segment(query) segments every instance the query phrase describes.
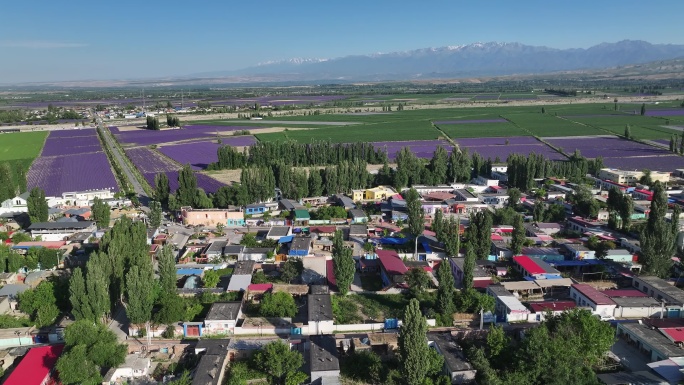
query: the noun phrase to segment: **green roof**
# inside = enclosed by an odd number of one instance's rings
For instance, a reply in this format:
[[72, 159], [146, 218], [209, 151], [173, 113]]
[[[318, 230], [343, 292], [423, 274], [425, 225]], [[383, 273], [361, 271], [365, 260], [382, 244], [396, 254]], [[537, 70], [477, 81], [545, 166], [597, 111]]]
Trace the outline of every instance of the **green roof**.
[[294, 218], [297, 220], [301, 220], [310, 219], [310, 215], [308, 211], [307, 210], [299, 209], [298, 210], [294, 210]]

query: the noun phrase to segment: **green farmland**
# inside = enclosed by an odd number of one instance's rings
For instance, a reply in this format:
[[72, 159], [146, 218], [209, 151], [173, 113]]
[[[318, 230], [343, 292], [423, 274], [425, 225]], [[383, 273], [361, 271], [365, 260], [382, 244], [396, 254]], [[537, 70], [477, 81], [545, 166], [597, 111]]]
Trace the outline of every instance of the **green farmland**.
[[441, 124], [437, 126], [453, 139], [464, 138], [493, 137], [527, 136], [529, 133], [509, 122], [503, 122], [501, 123], [483, 123], [461, 124]]
[[48, 132], [46, 131], [39, 131], [35, 132], [9, 133], [0, 134], [0, 161], [8, 161], [23, 160], [25, 159], [32, 160], [39, 155], [45, 142]]
[[603, 117], [568, 117], [568, 119], [572, 119], [573, 121], [593, 126], [610, 132], [619, 135], [623, 135], [625, 131], [625, 127], [629, 124], [632, 137], [639, 139], [669, 139], [674, 134], [678, 134], [679, 132], [663, 127], [665, 121], [659, 118], [636, 115], [625, 115], [627, 116]]

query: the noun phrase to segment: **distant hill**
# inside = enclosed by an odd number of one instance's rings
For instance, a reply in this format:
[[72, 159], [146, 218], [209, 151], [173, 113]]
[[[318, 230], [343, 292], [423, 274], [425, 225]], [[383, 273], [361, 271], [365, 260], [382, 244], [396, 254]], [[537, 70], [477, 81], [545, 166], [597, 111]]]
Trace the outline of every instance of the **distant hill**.
[[564, 71], [587, 70], [645, 63], [684, 57], [684, 45], [654, 44], [643, 41], [624, 40], [616, 43], [604, 43], [585, 49], [558, 49], [541, 46], [531, 46], [518, 43], [476, 43], [468, 45], [418, 49], [410, 51], [348, 56], [329, 59], [294, 59], [264, 63], [240, 70], [209, 72], [190, 75], [196, 78], [239, 78], [243, 81], [251, 79], [262, 81], [308, 81], [313, 80], [368, 81], [474, 77], [537, 74]]

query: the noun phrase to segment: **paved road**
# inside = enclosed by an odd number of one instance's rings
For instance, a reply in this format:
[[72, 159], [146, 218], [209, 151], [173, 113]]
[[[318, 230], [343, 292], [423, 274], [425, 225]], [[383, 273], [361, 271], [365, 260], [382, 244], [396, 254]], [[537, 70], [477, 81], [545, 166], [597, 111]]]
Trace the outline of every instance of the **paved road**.
[[125, 173], [135, 192], [141, 204], [147, 206], [150, 199], [130, 168], [128, 164], [124, 159], [125, 154], [122, 154], [120, 148], [117, 146], [111, 133], [105, 126], [99, 116], [97, 116], [98, 128], [102, 133], [105, 140], [104, 143], [110, 150], [114, 157], [116, 162]]

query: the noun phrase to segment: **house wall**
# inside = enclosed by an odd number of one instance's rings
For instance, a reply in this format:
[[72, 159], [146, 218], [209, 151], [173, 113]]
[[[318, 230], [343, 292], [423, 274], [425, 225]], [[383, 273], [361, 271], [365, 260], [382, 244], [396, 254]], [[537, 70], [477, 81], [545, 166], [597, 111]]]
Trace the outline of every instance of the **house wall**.
[[635, 342], [638, 350], [645, 351], [650, 359], [649, 362], [661, 361], [669, 357], [661, 353], [642, 341], [637, 337], [631, 333], [627, 330], [622, 328], [620, 324], [618, 324], [617, 329], [617, 333], [618, 337], [626, 335], [630, 340]]
[[308, 321], [308, 329], [309, 335], [332, 334], [335, 330], [334, 322], [331, 320], [326, 321]]
[[312, 384], [319, 380], [323, 377], [339, 377], [340, 375], [340, 370], [333, 370], [331, 371], [311, 371], [311, 382]]
[[[651, 297], [659, 301], [664, 300], [668, 302], [673, 302], [670, 296], [667, 295], [663, 292], [655, 288], [646, 282], [639, 280], [638, 277], [633, 277], [633, 286], [642, 292], [647, 294]], [[676, 309], [680, 309], [680, 317], [684, 317], [684, 307], [673, 303], [672, 304], [668, 304], [667, 308], [672, 309], [670, 313], [676, 312]]]
[[236, 324], [236, 320], [205, 320], [204, 322], [205, 326], [204, 331], [205, 334], [229, 334], [233, 332], [235, 328]]
[[[619, 318], [634, 318], [655, 317], [659, 317], [661, 312], [661, 306], [651, 307], [629, 307], [619, 307], [615, 308], [613, 316]], [[664, 315], [667, 315], [666, 311]]]
[[183, 222], [185, 225], [198, 226], [215, 226], [219, 224], [226, 226], [244, 226], [245, 223], [244, 218], [244, 213], [224, 210], [196, 210], [198, 211], [191, 210], [191, 211], [182, 211]]
[[475, 378], [477, 371], [473, 369], [474, 370], [469, 370], [452, 372], [448, 372], [448, 369], [446, 374], [450, 376], [452, 384], [456, 384], [471, 383], [475, 380]]
[[595, 313], [609, 315], [613, 315], [615, 310], [616, 306], [615, 304], [607, 305], [598, 305], [578, 291], [572, 286], [570, 292], [572, 299], [576, 302], [577, 306], [586, 306], [591, 308]]

